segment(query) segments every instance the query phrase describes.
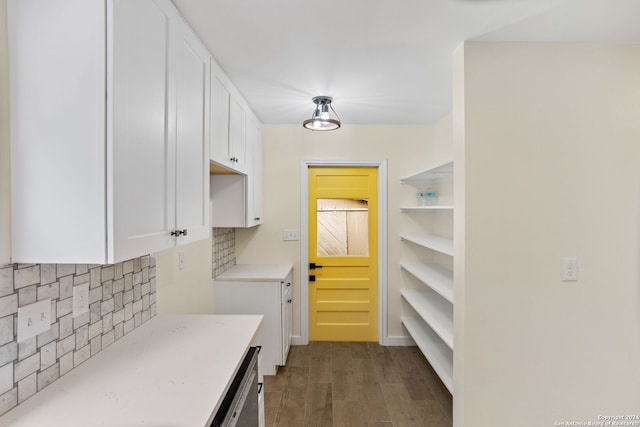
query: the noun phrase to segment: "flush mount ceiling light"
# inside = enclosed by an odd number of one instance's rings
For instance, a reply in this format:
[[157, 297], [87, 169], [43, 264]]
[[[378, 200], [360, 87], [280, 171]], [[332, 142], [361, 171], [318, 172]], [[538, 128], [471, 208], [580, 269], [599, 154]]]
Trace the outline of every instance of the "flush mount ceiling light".
[[333, 98], [326, 96], [317, 96], [311, 99], [316, 105], [315, 111], [313, 113], [311, 118], [304, 121], [303, 126], [308, 129], [315, 131], [325, 131], [338, 129], [341, 125], [339, 117], [331, 105]]

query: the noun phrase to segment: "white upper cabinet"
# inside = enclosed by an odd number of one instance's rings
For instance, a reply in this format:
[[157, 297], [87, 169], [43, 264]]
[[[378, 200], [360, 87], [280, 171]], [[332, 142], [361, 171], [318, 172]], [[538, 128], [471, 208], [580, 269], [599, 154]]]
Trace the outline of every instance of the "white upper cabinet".
[[246, 174], [228, 173], [211, 175], [210, 187], [211, 203], [211, 227], [234, 228], [245, 228], [259, 225], [263, 222], [262, 213], [262, 135], [261, 124], [257, 118], [251, 113], [246, 116], [246, 146], [247, 170]]
[[262, 125], [235, 87], [212, 57], [211, 62], [210, 143], [211, 165], [210, 195], [211, 199], [211, 227], [251, 227], [262, 224]]
[[241, 173], [246, 173], [250, 167], [247, 150], [247, 118], [251, 113], [246, 103], [226, 75], [212, 58], [211, 63], [211, 133], [210, 147], [211, 161], [228, 169]]
[[204, 195], [208, 193], [208, 108], [209, 61], [207, 52], [185, 26], [171, 2], [167, 0], [68, 0], [63, 4], [46, 0], [8, 0], [11, 131], [12, 201], [12, 254], [14, 262], [53, 263], [111, 263], [135, 257], [207, 236], [208, 208]]

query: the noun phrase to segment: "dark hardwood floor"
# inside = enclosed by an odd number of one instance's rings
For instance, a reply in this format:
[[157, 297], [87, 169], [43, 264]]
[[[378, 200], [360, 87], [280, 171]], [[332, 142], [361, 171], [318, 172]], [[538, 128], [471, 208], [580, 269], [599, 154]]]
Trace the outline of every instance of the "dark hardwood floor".
[[286, 366], [279, 368], [277, 375], [264, 377], [265, 389], [265, 414], [267, 427], [306, 427], [310, 426], [371, 427], [452, 427], [452, 398], [417, 347], [385, 347], [371, 343], [313, 342], [306, 346], [292, 346]]

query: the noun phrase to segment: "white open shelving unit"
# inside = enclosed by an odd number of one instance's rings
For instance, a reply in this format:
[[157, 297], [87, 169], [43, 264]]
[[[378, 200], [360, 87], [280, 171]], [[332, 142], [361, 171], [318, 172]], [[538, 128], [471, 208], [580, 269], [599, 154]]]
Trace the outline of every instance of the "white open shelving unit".
[[427, 286], [439, 294], [443, 298], [450, 303], [453, 304], [454, 300], [453, 279], [453, 273], [449, 270], [435, 263], [407, 263], [404, 262], [400, 264], [402, 269], [406, 270]]
[[[403, 316], [401, 320], [409, 333], [449, 391], [453, 394], [453, 351], [454, 345], [453, 322], [453, 310], [454, 296], [452, 271], [438, 264], [431, 262], [401, 262], [400, 267], [415, 277], [424, 285], [424, 289], [417, 290], [409, 289], [401, 289], [401, 295], [415, 312], [415, 316]], [[401, 240], [449, 256], [454, 256], [453, 239], [426, 233], [424, 234], [400, 234]], [[401, 179], [401, 183], [417, 186], [453, 180], [453, 162], [448, 162]], [[452, 212], [455, 207], [448, 205], [439, 205], [435, 206], [404, 206], [399, 209], [404, 213], [425, 213]]]
[[413, 184], [434, 183], [447, 181], [451, 181], [453, 177], [454, 164], [451, 160], [450, 162], [435, 166], [403, 178], [400, 181], [405, 184]]
[[401, 212], [406, 213], [424, 213], [444, 211], [453, 211], [453, 206], [447, 205], [440, 206], [404, 206], [400, 208]]
[[453, 240], [451, 239], [429, 234], [401, 234], [400, 236], [401, 240], [407, 241], [432, 250], [451, 256], [454, 254]]

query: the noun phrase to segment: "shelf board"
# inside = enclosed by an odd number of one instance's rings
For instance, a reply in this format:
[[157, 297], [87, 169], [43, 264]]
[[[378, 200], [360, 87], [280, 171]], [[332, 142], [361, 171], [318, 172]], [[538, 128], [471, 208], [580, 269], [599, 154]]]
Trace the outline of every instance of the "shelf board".
[[453, 161], [448, 162], [422, 171], [403, 178], [399, 182], [409, 184], [418, 183], [424, 183], [448, 181], [453, 179]]
[[454, 255], [453, 239], [446, 238], [434, 235], [412, 234], [404, 234], [399, 237], [403, 240], [411, 242], [418, 245], [450, 256]]
[[400, 207], [400, 211], [404, 213], [410, 213], [414, 212], [419, 213], [426, 213], [444, 211], [453, 211], [454, 207], [450, 205], [439, 205], [437, 206], [406, 206]]
[[411, 305], [418, 314], [452, 351], [453, 349], [453, 305], [432, 291], [402, 290], [401, 294], [406, 301]]
[[402, 317], [401, 319], [407, 330], [429, 362], [451, 394], [453, 394], [453, 353], [425, 323], [417, 319], [409, 317]]
[[401, 268], [405, 270], [414, 276], [423, 283], [432, 289], [449, 302], [453, 304], [454, 302], [453, 272], [435, 263], [400, 263]]

